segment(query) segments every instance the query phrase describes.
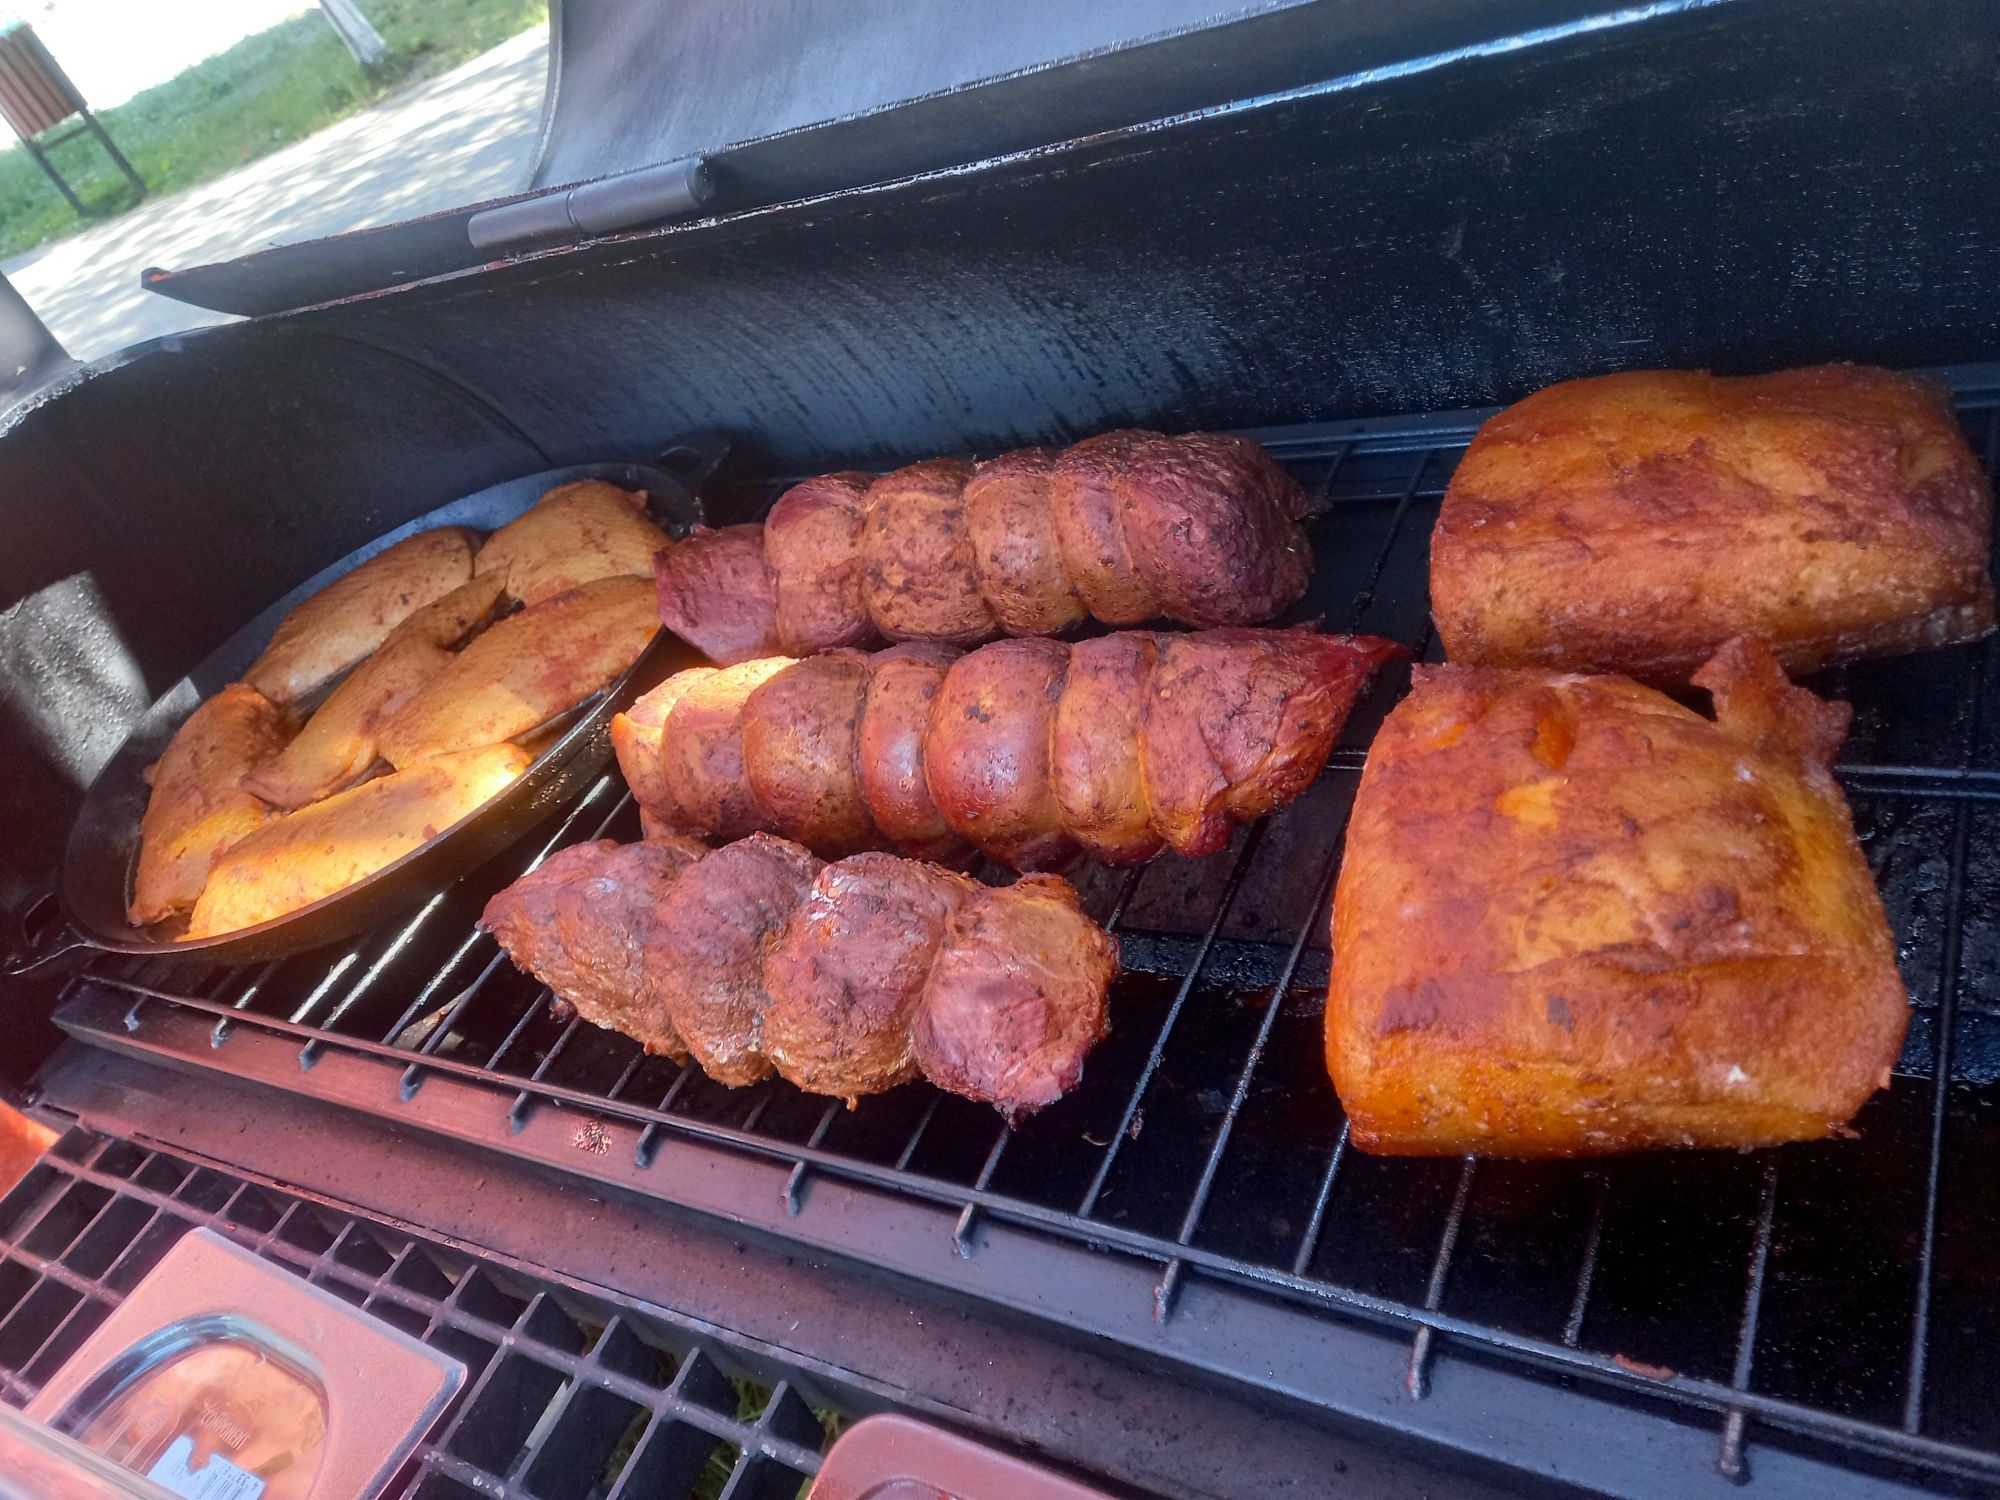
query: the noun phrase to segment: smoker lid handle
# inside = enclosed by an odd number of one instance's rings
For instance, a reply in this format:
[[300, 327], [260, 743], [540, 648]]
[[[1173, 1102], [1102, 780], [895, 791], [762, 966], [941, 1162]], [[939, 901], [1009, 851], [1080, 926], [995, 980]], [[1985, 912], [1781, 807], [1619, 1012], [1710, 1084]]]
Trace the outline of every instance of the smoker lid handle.
[[663, 163], [513, 201], [471, 215], [466, 227], [471, 246], [484, 254], [507, 254], [606, 235], [696, 213], [712, 199], [714, 183], [705, 158], [698, 156]]

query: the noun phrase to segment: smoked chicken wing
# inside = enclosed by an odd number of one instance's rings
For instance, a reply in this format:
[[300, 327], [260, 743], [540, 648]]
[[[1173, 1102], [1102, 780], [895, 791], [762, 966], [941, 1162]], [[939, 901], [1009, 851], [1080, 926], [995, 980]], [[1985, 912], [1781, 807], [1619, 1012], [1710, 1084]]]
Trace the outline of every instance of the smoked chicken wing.
[[135, 925], [148, 925], [194, 907], [216, 861], [236, 843], [268, 823], [274, 814], [240, 785], [243, 778], [282, 747], [287, 729], [281, 711], [250, 685], [234, 682], [200, 705], [175, 734], [151, 773], [151, 791], [139, 829], [140, 843], [128, 916]]
[[301, 602], [281, 621], [266, 649], [245, 674], [245, 681], [279, 706], [290, 704], [374, 651], [396, 626], [415, 611], [453, 592], [471, 579], [475, 534], [462, 528], [450, 527], [420, 532], [390, 546]]
[[620, 575], [596, 580], [531, 606], [503, 620], [474, 640], [379, 728], [380, 755], [400, 770], [437, 755], [513, 739], [570, 709], [612, 681], [638, 659], [657, 630], [650, 583], [646, 578]]
[[670, 538], [646, 516], [646, 496], [602, 481], [584, 480], [555, 487], [524, 513], [491, 535], [474, 558], [474, 573], [499, 576], [510, 596], [524, 605], [533, 605], [600, 578], [652, 574], [654, 554], [672, 545]]
[[265, 826], [234, 845], [215, 866], [195, 908], [187, 934], [191, 939], [247, 928], [290, 913], [352, 885], [430, 841], [514, 782], [531, 762], [528, 753], [510, 744], [439, 755], [417, 766], [358, 786]]

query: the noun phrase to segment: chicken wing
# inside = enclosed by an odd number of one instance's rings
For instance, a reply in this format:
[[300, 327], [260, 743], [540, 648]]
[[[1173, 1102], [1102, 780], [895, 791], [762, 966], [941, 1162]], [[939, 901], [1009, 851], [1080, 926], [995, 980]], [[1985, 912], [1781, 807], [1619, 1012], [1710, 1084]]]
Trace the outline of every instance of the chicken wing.
[[286, 726], [281, 711], [254, 688], [234, 682], [200, 705], [175, 734], [152, 772], [151, 791], [139, 829], [140, 843], [128, 916], [135, 925], [149, 925], [194, 907], [216, 861], [232, 846], [270, 821], [272, 812], [241, 786], [242, 779], [284, 745]]
[[244, 780], [245, 790], [286, 811], [306, 806], [360, 781], [378, 763], [379, 728], [453, 659], [449, 648], [489, 615], [502, 595], [497, 576], [474, 580], [404, 619], [374, 653], [360, 663], [334, 690], [286, 747]]
[[414, 767], [355, 787], [290, 816], [269, 823], [235, 845], [216, 864], [196, 905], [186, 936], [193, 939], [243, 929], [280, 917], [353, 885], [431, 840], [513, 783], [532, 761], [528, 753], [512, 745], [491, 746], [438, 756]]
[[455, 527], [420, 532], [387, 548], [300, 603], [280, 623], [265, 650], [245, 674], [246, 681], [274, 703], [287, 706], [378, 648], [393, 628], [417, 610], [453, 592], [471, 578], [475, 533]]
[[655, 553], [671, 545], [670, 537], [646, 517], [646, 496], [602, 481], [584, 480], [553, 488], [527, 511], [492, 534], [479, 550], [472, 566], [476, 575], [499, 574], [510, 597], [530, 606], [597, 579], [626, 575], [651, 575]]
[[569, 709], [612, 681], [641, 655], [657, 629], [651, 584], [643, 577], [622, 575], [598, 579], [524, 609], [480, 635], [381, 726], [378, 736], [380, 755], [401, 770], [433, 756], [514, 739]]

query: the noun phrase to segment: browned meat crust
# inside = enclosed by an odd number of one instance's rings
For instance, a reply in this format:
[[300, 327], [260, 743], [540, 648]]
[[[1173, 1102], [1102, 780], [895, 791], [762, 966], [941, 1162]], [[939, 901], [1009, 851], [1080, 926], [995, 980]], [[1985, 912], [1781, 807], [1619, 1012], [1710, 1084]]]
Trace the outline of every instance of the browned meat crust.
[[772, 1071], [761, 1041], [762, 1022], [771, 1004], [765, 974], [767, 955], [822, 866], [800, 846], [764, 835], [753, 835], [702, 859], [655, 909], [646, 939], [648, 984], [667, 1011], [696, 1061], [716, 1080], [734, 1087], [758, 1080]]
[[917, 1008], [951, 915], [976, 887], [973, 881], [936, 866], [879, 853], [862, 853], [822, 869], [799, 910], [771, 950], [765, 973], [772, 1004], [764, 1016], [763, 1049], [781, 1076], [809, 1091], [850, 1098], [883, 1090], [918, 1076], [911, 1050]]
[[1155, 636], [1144, 632], [1120, 632], [1075, 643], [1071, 650], [1063, 692], [1057, 704], [1050, 745], [1051, 777], [1065, 827], [1085, 851], [1108, 865], [1144, 863], [1162, 851], [1166, 840], [1155, 830], [1143, 778], [1145, 717], [1158, 650]]
[[666, 838], [622, 846], [606, 839], [562, 849], [489, 901], [481, 920], [511, 955], [587, 1021], [639, 1039], [648, 1051], [680, 1059], [688, 1053], [663, 1002], [645, 981], [644, 963], [653, 909], [683, 870], [708, 854], [707, 847], [692, 839]]
[[1079, 846], [1068, 834], [1054, 790], [1050, 750], [1053, 724], [1072, 648], [1043, 638], [1003, 641], [968, 654], [951, 667], [934, 701], [924, 753], [928, 789], [946, 822], [988, 855], [1018, 870], [1057, 868], [1075, 858]]
[[1268, 619], [1302, 595], [1311, 570], [1311, 554], [1300, 521], [1306, 511], [1306, 493], [1258, 444], [1241, 437], [1201, 433], [1175, 438], [1157, 437], [1133, 446], [1113, 486], [1133, 567], [1157, 601], [1156, 613], [1197, 626], [1253, 625]]
[[1715, 694], [1714, 721], [1626, 678], [1451, 666], [1418, 669], [1416, 686], [1377, 735], [1351, 816], [1334, 917], [1326, 1060], [1360, 1147], [1395, 1154], [1582, 1155], [1671, 1146], [1751, 1147], [1838, 1134], [1872, 1092], [1887, 1083], [1907, 1026], [1907, 999], [1882, 909], [1830, 764], [1847, 727], [1847, 710], [1788, 684], [1766, 647], [1738, 640], [1716, 656], [1697, 678]]
[[787, 491], [773, 507], [764, 524], [765, 559], [773, 581], [774, 625], [779, 652], [802, 656], [829, 649], [867, 644], [875, 633], [862, 598], [864, 497], [873, 480], [867, 473], [842, 472], [806, 480]]
[[929, 640], [971, 645], [995, 636], [1057, 634], [1089, 618], [1130, 626], [1163, 616], [1198, 625], [1251, 624], [1269, 619], [1298, 599], [1311, 571], [1311, 553], [1300, 524], [1309, 507], [1305, 494], [1256, 443], [1231, 436], [1120, 431], [1098, 435], [1059, 452], [1034, 447], [1006, 453], [975, 467], [954, 459], [926, 460], [867, 483], [866, 476], [845, 472], [805, 481], [781, 497], [763, 528], [740, 526], [698, 535], [659, 554], [660, 608], [664, 622], [719, 663], [891, 640]]
[[697, 526], [685, 540], [658, 551], [654, 563], [660, 620], [665, 626], [719, 664], [732, 664], [779, 652], [773, 580], [764, 555], [764, 529], [757, 524], [743, 524], [715, 530]]
[[857, 744], [862, 705], [871, 670], [866, 654], [841, 649], [805, 659], [771, 677], [748, 695], [740, 721], [744, 778], [755, 804], [772, 825], [809, 847], [832, 856], [861, 850], [878, 842], [857, 772]]
[[671, 685], [688, 676], [695, 679], [672, 697], [658, 740], [660, 780], [665, 795], [654, 810], [670, 825], [728, 841], [764, 826], [744, 775], [741, 732], [742, 709], [753, 690], [792, 663], [785, 658], [747, 662], [724, 669], [695, 668], [669, 679]]
[[1930, 649], [1988, 635], [1996, 621], [1990, 567], [1992, 492], [1940, 389], [1920, 378], [1846, 364], [1730, 379], [1689, 371], [1636, 372], [1557, 384], [1502, 411], [1483, 426], [1451, 480], [1432, 541], [1431, 599], [1448, 657], [1467, 664], [1620, 671], [1660, 682], [1682, 682], [1725, 641], [1740, 634], [1768, 640], [1787, 669], [1801, 673], [1840, 659]]
[[1056, 877], [1029, 875], [1007, 889], [978, 888], [952, 913], [918, 1008], [911, 1050], [914, 1067], [940, 1088], [998, 1106], [1011, 1119], [1047, 1105], [1077, 1086], [1089, 1051], [1110, 1031], [1105, 996], [1118, 968], [1116, 944], [1078, 909], [1074, 889]]
[[[780, 659], [732, 667], [685, 690], [661, 725], [661, 788], [648, 806], [664, 825], [726, 839], [753, 828], [784, 834], [834, 855], [883, 842], [912, 853], [951, 857], [951, 836], [1019, 869], [1068, 860], [1081, 842], [1117, 861], [1140, 861], [1167, 845], [1188, 854], [1211, 853], [1227, 841], [1231, 827], [1290, 801], [1318, 774], [1354, 701], [1375, 669], [1403, 649], [1377, 638], [1232, 629], [1181, 635], [1131, 633], [1073, 645], [1032, 639], [994, 643], [943, 666], [939, 657], [842, 652], [794, 664]], [[720, 690], [725, 678], [760, 673], [757, 692]], [[742, 748], [755, 745], [758, 764], [746, 770]]]
[[1045, 1105], [1076, 1085], [1089, 1049], [1107, 1032], [1105, 997], [1117, 969], [1115, 944], [1081, 913], [1069, 885], [1038, 875], [997, 891], [935, 865], [869, 852], [824, 867], [799, 845], [759, 833], [712, 854], [683, 838], [620, 847], [607, 841], [564, 850], [493, 898], [481, 919], [506, 952], [588, 1020], [625, 1032], [653, 1051], [688, 1054], [714, 1078], [736, 1087], [776, 1071], [805, 1090], [853, 1100], [924, 1074], [957, 1093], [996, 1105], [1011, 1119]]
[[912, 856], [946, 862], [961, 860], [969, 851], [939, 812], [928, 788], [924, 746], [933, 700], [958, 652], [952, 648], [926, 643], [907, 643], [874, 655], [866, 692], [857, 749], [860, 780], [871, 818], [882, 837], [893, 846]]
[[962, 495], [973, 466], [957, 459], [934, 459], [900, 469], [875, 481], [866, 494], [862, 552], [862, 598], [878, 632], [892, 640], [921, 639], [966, 644], [992, 637], [998, 622], [980, 594], [973, 566], [973, 546]]
[[1160, 635], [1143, 730], [1143, 783], [1154, 829], [1179, 853], [1210, 854], [1226, 846], [1233, 825], [1252, 820], [1290, 801], [1316, 778], [1360, 690], [1376, 668], [1403, 654], [1401, 647], [1377, 638], [1326, 636], [1309, 631], [1224, 630]]
[[1050, 497], [1056, 453], [1043, 447], [1012, 451], [977, 466], [963, 493], [973, 552], [973, 565], [979, 591], [1003, 630], [1016, 635], [1057, 634], [1090, 617], [1065, 572]]

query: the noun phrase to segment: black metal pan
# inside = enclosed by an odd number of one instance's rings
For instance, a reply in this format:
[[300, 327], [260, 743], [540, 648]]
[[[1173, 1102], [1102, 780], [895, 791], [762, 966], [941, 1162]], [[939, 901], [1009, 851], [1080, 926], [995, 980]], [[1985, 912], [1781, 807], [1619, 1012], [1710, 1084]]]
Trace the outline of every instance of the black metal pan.
[[259, 961], [328, 944], [366, 930], [440, 888], [506, 847], [602, 770], [610, 758], [609, 720], [648, 687], [702, 657], [663, 629], [636, 663], [609, 686], [538, 734], [534, 743], [543, 746], [526, 772], [505, 791], [422, 846], [352, 886], [268, 923], [186, 942], [131, 925], [126, 916], [147, 789], [143, 775], [197, 705], [250, 667], [285, 614], [297, 603], [389, 545], [419, 531], [452, 524], [490, 532], [522, 513], [552, 487], [580, 479], [600, 479], [646, 493], [652, 518], [675, 537], [704, 518], [697, 491], [727, 453], [726, 440], [705, 435], [673, 445], [653, 464], [581, 464], [510, 480], [437, 508], [331, 564], [253, 618], [151, 707], [87, 790], [66, 847], [57, 889], [32, 905], [23, 920], [25, 942], [5, 970], [20, 976], [72, 955], [97, 951], [151, 956], [195, 954], [218, 964]]

